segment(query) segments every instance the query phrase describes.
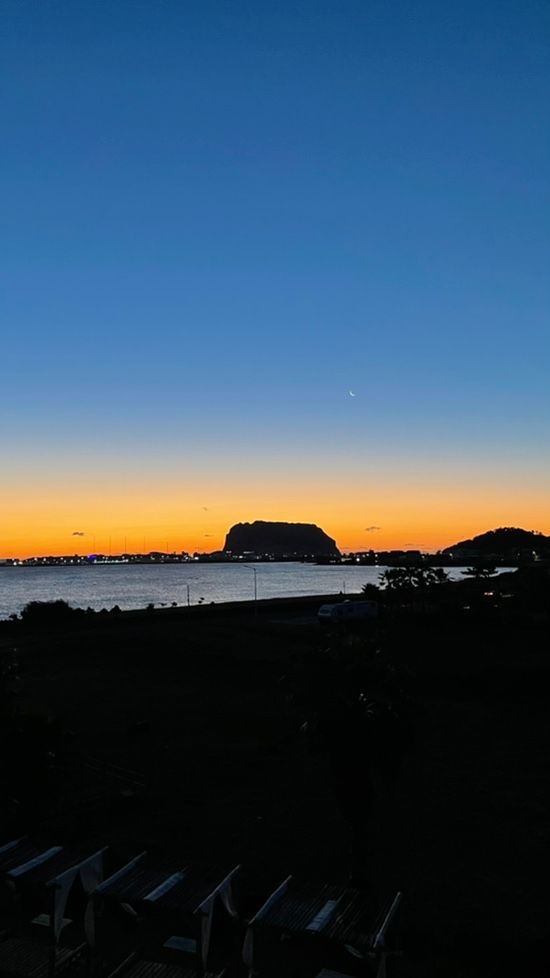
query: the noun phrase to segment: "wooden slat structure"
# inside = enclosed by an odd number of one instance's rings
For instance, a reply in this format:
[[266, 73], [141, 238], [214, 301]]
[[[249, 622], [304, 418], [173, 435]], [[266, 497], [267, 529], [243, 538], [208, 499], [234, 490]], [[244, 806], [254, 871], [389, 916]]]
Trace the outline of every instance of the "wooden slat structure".
[[137, 951], [139, 962], [135, 962], [132, 967], [156, 965], [190, 968], [192, 972], [202, 975], [206, 973], [211, 941], [214, 911], [222, 906], [231, 917], [236, 916], [233, 888], [233, 882], [241, 866], [231, 868], [185, 865], [161, 869], [148, 858], [147, 853], [141, 853], [97, 887], [94, 899], [97, 907], [101, 904], [116, 905], [135, 915], [143, 925], [140, 930], [140, 946]]
[[160, 910], [164, 915], [173, 914], [180, 917], [186, 914], [196, 915], [208, 900], [223, 889], [224, 884], [235, 877], [241, 867], [237, 866], [231, 868], [189, 865], [167, 869], [159, 869], [147, 860], [147, 853], [142, 853], [97, 887], [97, 895], [116, 902], [129, 904], [142, 913]]
[[125, 963], [122, 967], [111, 973], [110, 978], [155, 978], [223, 978], [223, 975], [215, 975], [211, 973], [199, 973], [194, 967], [190, 967], [167, 964], [162, 962], [142, 959], [135, 959], [129, 963]]
[[[305, 971], [309, 960], [318, 966], [341, 967], [334, 960], [341, 958], [344, 971], [346, 959], [356, 966], [358, 961], [370, 962], [376, 973], [383, 974], [387, 938], [402, 898], [400, 892], [381, 906], [374, 903], [371, 895], [355, 888], [298, 881], [289, 876], [271, 895], [249, 924], [244, 947], [244, 959], [251, 975], [269, 975], [278, 968], [290, 967], [290, 960], [302, 961]], [[297, 974], [301, 967], [297, 964]]]
[[[78, 958], [86, 948], [86, 899], [101, 879], [104, 849], [91, 853], [75, 852], [58, 845], [41, 845], [23, 837], [0, 847], [0, 876], [13, 900], [15, 924], [13, 933], [0, 942], [0, 974], [16, 978], [33, 978], [57, 974]], [[79, 877], [82, 885], [82, 908], [81, 919], [74, 922], [65, 918], [64, 913], [72, 888]], [[74, 923], [72, 941], [61, 945], [62, 932], [67, 925]]]
[[[0, 974], [6, 978], [20, 978], [23, 974], [27, 978], [47, 978], [51, 974], [52, 964], [50, 951], [47, 945], [27, 938], [14, 936], [9, 937], [0, 944]], [[87, 946], [83, 943], [76, 947], [70, 948], [56, 947], [53, 965], [54, 973], [58, 974], [76, 962]]]
[[193, 968], [180, 968], [176, 966], [147, 960], [135, 960], [127, 966], [121, 974], [124, 974], [124, 978], [197, 978], [197, 971]]
[[337, 972], [333, 970], [323, 969], [317, 974], [316, 978], [350, 978], [352, 977], [341, 972]]

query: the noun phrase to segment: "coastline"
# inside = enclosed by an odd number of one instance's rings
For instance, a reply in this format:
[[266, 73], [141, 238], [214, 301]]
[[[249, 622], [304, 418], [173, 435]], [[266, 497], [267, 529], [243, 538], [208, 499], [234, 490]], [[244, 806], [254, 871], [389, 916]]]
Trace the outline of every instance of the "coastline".
[[[259, 601], [281, 598], [291, 600], [310, 596], [321, 600], [328, 596], [359, 594], [365, 584], [378, 584], [380, 576], [387, 568], [383, 566], [322, 566], [286, 562], [257, 565], [221, 565], [195, 564], [187, 568], [180, 565], [108, 565], [100, 567], [52, 567], [24, 568], [21, 575], [12, 568], [0, 570], [0, 620], [6, 620], [11, 614], [18, 614], [29, 601], [65, 600], [74, 608], [91, 608], [96, 612], [117, 607], [125, 611], [143, 608], [152, 603], [157, 607], [207, 605], [214, 601], [216, 605], [251, 600], [255, 592]], [[451, 577], [457, 580], [463, 578], [463, 568], [449, 570]], [[498, 568], [498, 574], [504, 572], [508, 568]]]

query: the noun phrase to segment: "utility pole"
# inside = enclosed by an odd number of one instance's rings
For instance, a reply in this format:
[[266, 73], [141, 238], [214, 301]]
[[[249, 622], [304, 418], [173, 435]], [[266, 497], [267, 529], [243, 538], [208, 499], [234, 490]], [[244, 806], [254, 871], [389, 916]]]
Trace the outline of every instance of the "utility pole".
[[254, 611], [255, 617], [257, 614], [257, 569], [248, 565], [243, 564], [238, 566], [240, 566], [252, 571], [254, 575]]

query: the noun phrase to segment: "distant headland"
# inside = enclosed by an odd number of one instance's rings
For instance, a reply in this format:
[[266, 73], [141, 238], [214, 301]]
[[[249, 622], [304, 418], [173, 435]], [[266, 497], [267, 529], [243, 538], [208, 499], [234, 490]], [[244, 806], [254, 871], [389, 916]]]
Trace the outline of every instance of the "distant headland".
[[550, 556], [550, 536], [546, 536], [538, 531], [531, 531], [515, 527], [502, 527], [459, 542], [443, 550], [442, 554], [464, 554], [465, 556], [510, 558], [527, 557], [531, 555], [540, 557]]
[[233, 525], [227, 534], [223, 551], [228, 554], [248, 554], [256, 556], [268, 555], [275, 558], [330, 557], [339, 557], [340, 553], [334, 539], [330, 538], [323, 530], [314, 524], [303, 523], [271, 522], [258, 520], [252, 523], [240, 523]]
[[277, 561], [297, 561], [336, 565], [355, 564], [386, 566], [402, 566], [422, 564], [428, 566], [467, 566], [473, 564], [489, 564], [497, 566], [521, 566], [539, 562], [550, 562], [550, 537], [538, 532], [515, 527], [501, 527], [459, 542], [431, 554], [417, 550], [369, 550], [341, 553], [334, 540], [316, 524], [260, 521], [249, 523], [237, 523], [227, 531], [223, 550], [205, 553], [151, 551], [147, 553], [89, 554], [48, 555], [24, 558], [8, 558], [0, 561], [0, 565], [21, 567], [102, 565], [107, 564], [169, 564], [195, 562], [228, 563], [246, 560], [258, 562]]

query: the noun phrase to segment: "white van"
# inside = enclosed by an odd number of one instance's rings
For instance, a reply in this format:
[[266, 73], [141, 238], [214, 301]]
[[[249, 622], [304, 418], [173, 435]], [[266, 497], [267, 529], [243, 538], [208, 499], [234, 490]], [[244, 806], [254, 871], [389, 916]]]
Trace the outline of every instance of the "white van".
[[318, 612], [318, 618], [320, 622], [334, 622], [363, 620], [371, 618], [376, 618], [378, 615], [378, 602], [373, 600], [361, 601], [353, 601], [348, 600], [334, 604], [325, 604], [321, 606]]

